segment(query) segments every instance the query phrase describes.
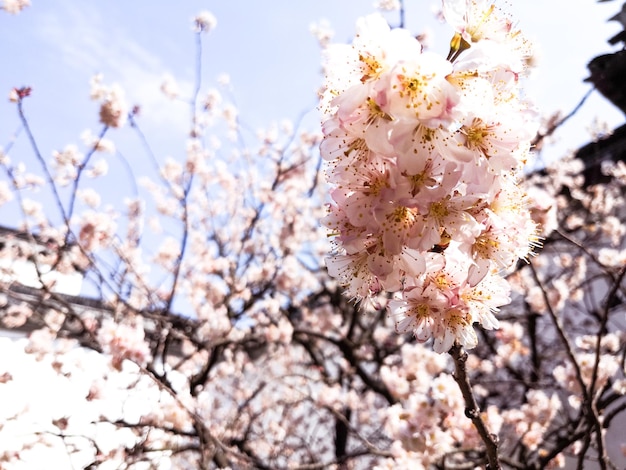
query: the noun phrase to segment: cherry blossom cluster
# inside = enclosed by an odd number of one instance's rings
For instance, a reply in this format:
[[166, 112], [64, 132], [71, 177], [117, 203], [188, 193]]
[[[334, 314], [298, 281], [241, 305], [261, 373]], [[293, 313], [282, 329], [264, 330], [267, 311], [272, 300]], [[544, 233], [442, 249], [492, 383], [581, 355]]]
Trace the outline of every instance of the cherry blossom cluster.
[[2, 0], [0, 8], [8, 13], [13, 14], [17, 14], [30, 5], [30, 0]]
[[530, 140], [536, 133], [535, 113], [520, 94], [520, 80], [531, 58], [531, 47], [505, 14], [487, 1], [443, 1], [443, 17], [456, 29], [447, 58], [425, 49], [406, 28], [391, 29], [380, 14], [359, 19], [352, 45], [332, 45], [327, 48], [326, 85], [322, 97], [324, 142], [320, 145], [322, 156], [327, 162], [327, 175], [332, 201], [323, 223], [329, 229], [336, 248], [326, 261], [329, 273], [347, 287], [348, 294], [357, 300], [374, 299], [382, 292], [395, 293], [387, 307], [399, 333], [412, 331], [420, 342], [433, 338], [435, 352], [447, 352], [455, 342], [470, 349], [477, 344], [473, 323], [491, 330], [499, 325], [493, 313], [510, 301], [508, 284], [501, 275], [526, 256], [537, 242], [537, 227], [531, 217], [525, 193], [518, 185], [518, 176], [529, 156]]
[[101, 123], [107, 126], [115, 128], [123, 127], [127, 119], [128, 109], [124, 96], [124, 90], [117, 84], [107, 86], [102, 83], [103, 77], [100, 73], [92, 78], [91, 83], [91, 99], [100, 102], [100, 109], [99, 114]]

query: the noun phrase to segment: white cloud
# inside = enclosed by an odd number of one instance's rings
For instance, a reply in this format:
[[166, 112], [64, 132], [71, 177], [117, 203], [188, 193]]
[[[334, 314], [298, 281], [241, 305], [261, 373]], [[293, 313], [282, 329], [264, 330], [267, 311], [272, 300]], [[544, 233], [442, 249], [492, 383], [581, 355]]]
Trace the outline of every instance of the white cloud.
[[[187, 133], [189, 124], [189, 108], [180, 102], [173, 102], [162, 94], [160, 90], [165, 74], [172, 74], [157, 51], [148, 50], [125, 30], [119, 27], [111, 28], [102, 21], [97, 8], [87, 3], [63, 2], [58, 9], [46, 14], [42, 21], [40, 32], [48, 45], [56, 50], [58, 60], [65, 64], [71, 71], [85, 76], [86, 82], [94, 73], [103, 73], [105, 83], [117, 82], [125, 91], [130, 106], [140, 105], [142, 122], [159, 128], [166, 127], [168, 132]], [[192, 90], [192, 82], [175, 77], [183, 96]]]

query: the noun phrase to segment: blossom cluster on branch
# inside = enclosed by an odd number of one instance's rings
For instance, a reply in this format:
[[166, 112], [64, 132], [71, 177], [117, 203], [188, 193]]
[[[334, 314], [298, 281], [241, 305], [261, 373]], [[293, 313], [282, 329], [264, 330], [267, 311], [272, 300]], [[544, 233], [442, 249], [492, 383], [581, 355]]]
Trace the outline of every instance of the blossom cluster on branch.
[[347, 287], [348, 294], [358, 300], [375, 297], [384, 291], [397, 293], [388, 305], [398, 332], [413, 331], [419, 342], [434, 338], [434, 351], [447, 352], [455, 342], [470, 349], [477, 344], [474, 322], [490, 330], [499, 324], [493, 313], [509, 301], [509, 288], [502, 275], [538, 244], [537, 229], [517, 177], [529, 157], [530, 142], [537, 129], [535, 113], [521, 95], [520, 80], [532, 49], [519, 30], [514, 29], [508, 17], [489, 2], [448, 0], [444, 2], [443, 16], [455, 29], [448, 58], [423, 49], [407, 29], [391, 29], [380, 14], [360, 19], [352, 45], [332, 45], [327, 48], [326, 85], [321, 104], [327, 116], [323, 124], [322, 156], [327, 162], [327, 179], [331, 186], [329, 212], [324, 221], [337, 247], [327, 261], [329, 273]]
[[0, 8], [10, 14], [17, 14], [21, 12], [26, 7], [30, 6], [30, 0], [2, 0], [2, 5], [1, 3]]

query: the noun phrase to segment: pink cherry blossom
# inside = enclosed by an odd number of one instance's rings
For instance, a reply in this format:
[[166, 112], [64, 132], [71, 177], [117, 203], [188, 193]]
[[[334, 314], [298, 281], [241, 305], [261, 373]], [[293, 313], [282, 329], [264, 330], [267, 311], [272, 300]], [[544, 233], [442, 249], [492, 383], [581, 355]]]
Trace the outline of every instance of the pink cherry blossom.
[[[519, 112], [527, 106], [520, 101], [517, 82], [509, 79], [507, 64], [491, 60], [475, 48], [467, 60], [457, 49], [458, 66], [436, 54], [413, 47], [405, 51], [395, 48], [395, 38], [407, 39], [402, 32], [395, 33], [376, 16], [360, 20], [353, 48], [358, 51], [358, 57], [346, 48], [327, 49], [330, 66], [350, 54], [354, 57], [327, 77], [327, 90], [335, 90], [323, 127], [322, 157], [328, 161], [326, 175], [333, 203], [324, 224], [331, 229], [336, 251], [327, 261], [329, 273], [347, 287], [349, 295], [360, 300], [380, 294], [382, 290], [401, 293], [388, 304], [399, 332], [412, 328], [420, 342], [433, 337], [436, 351], [445, 352], [456, 343], [470, 348], [477, 345], [473, 322], [492, 330], [498, 323], [493, 313], [510, 301], [507, 284], [492, 266], [508, 268], [538, 244], [535, 225], [513, 178], [525, 161], [533, 131], [530, 113]], [[459, 32], [468, 35], [465, 41], [487, 39], [475, 15], [484, 5], [472, 4], [463, 12], [460, 4], [444, 4], [444, 11], [467, 24], [454, 23]], [[508, 42], [510, 25], [490, 6], [483, 12], [493, 39]], [[441, 252], [443, 266], [437, 271], [429, 271], [428, 253]], [[494, 24], [502, 25], [502, 31], [493, 31]]]

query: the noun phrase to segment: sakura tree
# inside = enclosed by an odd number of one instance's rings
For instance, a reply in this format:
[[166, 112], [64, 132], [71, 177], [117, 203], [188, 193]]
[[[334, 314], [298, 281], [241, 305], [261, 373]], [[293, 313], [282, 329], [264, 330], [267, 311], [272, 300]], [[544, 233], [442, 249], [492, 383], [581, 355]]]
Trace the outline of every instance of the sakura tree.
[[[27, 86], [10, 91], [21, 132], [0, 151], [2, 212], [19, 223], [0, 229], [0, 324], [8, 335], [0, 338], [0, 468], [37, 468], [54, 461], [56, 468], [212, 468], [307, 469], [616, 468], [624, 464], [622, 431], [626, 406], [624, 310], [626, 263], [623, 162], [604, 162], [601, 182], [585, 179], [585, 163], [572, 155], [538, 171], [531, 166], [547, 134], [559, 127], [539, 123], [539, 113], [523, 94], [524, 78], [532, 58], [532, 47], [507, 13], [489, 2], [444, 0], [441, 13], [450, 26], [450, 52], [443, 57], [428, 49], [407, 28], [391, 28], [378, 13], [357, 20], [357, 33], [351, 44], [331, 44], [326, 27], [314, 28], [324, 50], [325, 83], [321, 93], [322, 126], [311, 130], [290, 121], [270, 124], [251, 139], [238, 110], [221, 87], [201, 85], [201, 52], [191, 95], [182, 95], [172, 77], [161, 86], [164, 95], [187, 104], [192, 111], [185, 147], [175, 158], [158, 154], [143, 130], [141, 108], [129, 106], [122, 88], [97, 75], [90, 84], [101, 127], [59, 150], [42, 150], [29, 115], [29, 103], [40, 98]], [[192, 23], [199, 53], [218, 20], [204, 11]], [[144, 151], [130, 158], [114, 141], [113, 129], [130, 129]], [[107, 171], [112, 158], [121, 158], [128, 171], [123, 176]], [[4, 11], [17, 14], [28, 2], [5, 2]], [[29, 165], [14, 142], [27, 143]], [[380, 2], [379, 8], [402, 9], [400, 2]]]

